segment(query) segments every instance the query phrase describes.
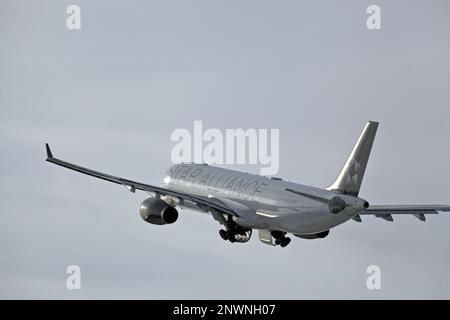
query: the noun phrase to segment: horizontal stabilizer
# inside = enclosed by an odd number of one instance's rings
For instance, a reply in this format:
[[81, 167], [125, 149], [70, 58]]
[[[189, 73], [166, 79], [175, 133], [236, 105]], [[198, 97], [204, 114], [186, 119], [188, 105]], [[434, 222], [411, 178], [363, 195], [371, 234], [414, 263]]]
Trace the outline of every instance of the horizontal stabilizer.
[[308, 198], [313, 200], [327, 204], [331, 204], [332, 203], [332, 199], [330, 199], [316, 195], [308, 193], [302, 192], [288, 188], [285, 189], [285, 190], [292, 193]]
[[420, 214], [437, 214], [440, 212], [450, 212], [450, 206], [444, 205], [371, 205], [369, 208], [360, 213], [362, 215], [372, 215], [395, 214], [409, 214], [413, 215]]
[[285, 190], [292, 193], [317, 201], [328, 205], [331, 213], [336, 214], [340, 212], [350, 205], [346, 203], [342, 198], [338, 196], [334, 196], [330, 199], [320, 196], [313, 194], [298, 191], [288, 188], [285, 189]]
[[431, 214], [437, 214], [441, 212], [450, 212], [450, 206], [444, 205], [374, 205], [363, 211], [358, 214], [361, 215], [373, 215], [388, 221], [393, 221], [393, 215], [412, 215], [421, 221], [426, 222], [426, 215]]

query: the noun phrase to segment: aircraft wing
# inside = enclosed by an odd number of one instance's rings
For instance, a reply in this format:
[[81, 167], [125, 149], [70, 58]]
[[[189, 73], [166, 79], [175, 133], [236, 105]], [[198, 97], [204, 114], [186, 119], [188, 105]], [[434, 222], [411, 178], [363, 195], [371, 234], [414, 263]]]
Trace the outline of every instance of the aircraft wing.
[[361, 215], [373, 215], [377, 217], [382, 218], [388, 221], [393, 221], [392, 215], [398, 215], [396, 214], [405, 215], [413, 215], [422, 221], [426, 221], [425, 216], [427, 214], [437, 214], [440, 212], [450, 212], [450, 206], [440, 205], [376, 205], [372, 206], [372, 204], [368, 209], [358, 214]]
[[60, 166], [85, 174], [124, 186], [131, 192], [135, 192], [135, 190], [140, 190], [155, 193], [164, 196], [170, 196], [179, 198], [181, 200], [186, 200], [190, 201], [203, 211], [208, 212], [217, 210], [223, 213], [231, 214], [231, 215], [239, 217], [235, 210], [232, 209], [223, 202], [213, 198], [202, 197], [180, 192], [174, 191], [156, 186], [146, 184], [126, 179], [97, 171], [76, 165], [53, 157], [53, 155], [48, 144], [46, 144], [47, 161]]

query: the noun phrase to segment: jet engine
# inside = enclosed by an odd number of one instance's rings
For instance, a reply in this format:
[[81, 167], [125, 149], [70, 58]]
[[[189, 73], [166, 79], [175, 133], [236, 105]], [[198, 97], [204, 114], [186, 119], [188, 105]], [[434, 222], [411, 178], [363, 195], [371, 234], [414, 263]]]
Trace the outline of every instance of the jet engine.
[[295, 234], [295, 236], [296, 236], [303, 239], [319, 239], [324, 238], [329, 235], [329, 230], [325, 230], [327, 231], [320, 232], [320, 233], [304, 235]]
[[174, 223], [178, 218], [178, 214], [177, 210], [173, 207], [169, 205], [164, 201], [158, 198], [148, 198], [143, 201], [140, 206], [140, 214], [142, 218], [147, 222], [153, 224], [159, 225], [170, 224]]

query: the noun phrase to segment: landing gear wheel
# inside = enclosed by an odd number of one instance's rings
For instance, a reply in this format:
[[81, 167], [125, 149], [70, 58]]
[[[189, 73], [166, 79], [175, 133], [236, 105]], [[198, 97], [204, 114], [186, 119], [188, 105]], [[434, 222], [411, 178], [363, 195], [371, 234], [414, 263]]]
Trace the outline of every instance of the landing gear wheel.
[[219, 230], [219, 234], [222, 239], [226, 241], [230, 241], [232, 243], [236, 242], [240, 243], [247, 242], [250, 238], [252, 233], [252, 229], [249, 229], [241, 226], [236, 223], [231, 215], [228, 215], [226, 218], [222, 213], [221, 217], [222, 217], [221, 223], [224, 227], [224, 229]]
[[226, 241], [229, 240], [227, 233], [225, 230], [221, 229], [219, 232], [219, 234], [222, 239]]
[[235, 242], [235, 234], [232, 230], [228, 229], [226, 232], [227, 239], [231, 242], [233, 242], [231, 243]]
[[289, 237], [285, 237], [281, 242], [280, 245], [281, 247], [285, 247], [290, 243], [291, 239]]

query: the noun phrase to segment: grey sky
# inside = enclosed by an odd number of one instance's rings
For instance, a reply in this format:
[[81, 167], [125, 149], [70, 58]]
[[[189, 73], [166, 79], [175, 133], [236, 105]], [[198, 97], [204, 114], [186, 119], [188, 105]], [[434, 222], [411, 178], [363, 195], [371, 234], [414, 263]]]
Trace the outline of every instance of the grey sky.
[[[219, 225], [209, 216], [183, 210], [177, 224], [159, 227], [147, 224], [139, 218], [138, 206], [147, 194], [127, 192], [124, 188], [59, 168], [44, 161], [44, 142], [49, 142], [56, 156], [99, 170], [150, 183], [157, 183], [170, 162], [170, 132], [181, 127], [192, 129], [194, 120], [202, 120], [206, 128], [280, 128], [280, 176], [302, 183], [325, 187], [335, 178], [367, 119], [381, 122], [360, 194], [374, 204], [450, 204], [449, 187], [450, 70], [449, 1], [273, 1], [263, 0], [205, 1], [34, 1], [0, 0], [0, 180], [0, 298], [421, 298], [450, 298], [450, 215], [431, 216], [425, 224], [412, 217], [400, 217], [393, 223], [370, 217], [361, 224], [351, 221], [332, 230], [328, 239], [312, 241], [295, 238], [287, 249], [265, 246], [255, 237], [247, 244], [231, 244], [218, 238]], [[82, 30], [69, 32], [65, 27], [66, 6], [77, 3], [82, 9]], [[368, 31], [365, 24], [367, 6], [376, 2], [382, 9], [382, 31]], [[377, 263], [382, 268], [382, 291], [369, 291], [366, 287], [366, 266]], [[82, 291], [67, 291], [65, 268], [72, 263], [82, 268]], [[245, 169], [259, 173], [256, 165]]]

